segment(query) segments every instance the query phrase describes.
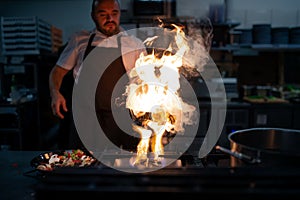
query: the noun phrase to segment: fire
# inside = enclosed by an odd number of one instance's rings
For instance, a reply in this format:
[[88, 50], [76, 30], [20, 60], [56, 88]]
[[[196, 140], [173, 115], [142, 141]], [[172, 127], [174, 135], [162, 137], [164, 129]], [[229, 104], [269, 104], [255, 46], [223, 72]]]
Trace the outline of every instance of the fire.
[[[129, 74], [131, 82], [126, 89], [126, 107], [131, 111], [132, 117], [136, 122], [133, 126], [133, 130], [140, 134], [141, 139], [137, 147], [137, 152], [135, 164], [147, 163], [149, 160], [149, 152], [152, 156], [152, 163], [157, 163], [159, 164], [164, 154], [164, 150], [163, 137], [165, 133], [175, 134], [184, 131], [183, 124], [188, 122], [190, 117], [195, 110], [194, 106], [188, 104], [184, 102], [179, 93], [180, 85], [180, 74], [179, 70], [183, 63], [183, 56], [189, 49], [188, 43], [184, 32], [181, 27], [173, 24], [175, 35], [174, 39], [177, 47], [175, 54], [171, 45], [164, 51], [160, 57], [153, 52], [147, 55], [141, 54], [135, 65], [135, 67]], [[151, 42], [157, 37], [154, 37], [150, 40], [144, 42]]]

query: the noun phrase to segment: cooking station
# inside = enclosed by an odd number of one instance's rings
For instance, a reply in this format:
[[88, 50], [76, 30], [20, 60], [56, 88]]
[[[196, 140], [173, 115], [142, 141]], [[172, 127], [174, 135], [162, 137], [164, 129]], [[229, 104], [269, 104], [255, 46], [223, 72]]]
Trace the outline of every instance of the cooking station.
[[[175, 162], [159, 170], [145, 173], [128, 173], [120, 171], [99, 163], [93, 166], [85, 168], [59, 168], [50, 172], [44, 172], [36, 171], [30, 164], [31, 159], [45, 152], [42, 151], [0, 151], [1, 187], [0, 197], [4, 199], [54, 199], [60, 196], [71, 198], [95, 198], [105, 195], [112, 197], [132, 197], [138, 195], [147, 195], [147, 197], [173, 197], [195, 199], [210, 199], [216, 197], [235, 197], [243, 199], [248, 199], [258, 197], [266, 197], [274, 199], [291, 198], [300, 198], [300, 175], [299, 164], [286, 162], [281, 165], [268, 166], [268, 167], [256, 164], [248, 164], [232, 167], [232, 163], [233, 157], [214, 148], [207, 156], [201, 159], [194, 155], [188, 152], [179, 157]], [[111, 162], [112, 165], [118, 165], [120, 168], [125, 167], [133, 167], [127, 163], [122, 164], [121, 160], [130, 160], [131, 156], [127, 155], [123, 156], [116, 155], [107, 155], [107, 160], [119, 160], [118, 162]]]
[[[58, 195], [64, 195], [72, 197], [102, 197], [102, 195], [130, 197], [138, 195], [146, 195], [152, 197], [175, 197], [197, 199], [210, 199], [214, 197], [236, 197], [244, 199], [256, 197], [268, 197], [275, 198], [300, 197], [300, 191], [299, 185], [300, 181], [300, 175], [299, 164], [276, 165], [266, 167], [262, 165], [254, 164], [246, 164], [232, 167], [232, 162], [234, 158], [214, 148], [206, 157], [200, 159], [196, 156], [186, 153], [181, 156], [171, 164], [161, 169], [145, 173], [132, 173], [122, 172], [122, 169], [134, 167], [130, 163], [131, 155], [106, 155], [107, 161], [106, 165], [99, 163], [91, 167], [85, 168], [61, 168], [51, 172], [39, 175], [40, 182], [35, 188], [35, 195], [37, 199], [54, 198]], [[174, 154], [167, 154], [163, 159], [167, 159]]]

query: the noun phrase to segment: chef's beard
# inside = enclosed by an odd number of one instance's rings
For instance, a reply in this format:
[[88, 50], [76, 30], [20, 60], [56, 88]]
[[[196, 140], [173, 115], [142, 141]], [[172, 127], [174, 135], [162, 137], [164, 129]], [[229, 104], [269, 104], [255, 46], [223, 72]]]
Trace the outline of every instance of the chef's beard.
[[[119, 27], [118, 26], [115, 22], [111, 22], [104, 24], [104, 28], [99, 28], [100, 32], [101, 32], [106, 35], [109, 36], [111, 36], [119, 33], [120, 31]], [[113, 28], [105, 28], [109, 23], [112, 23], [116, 26]]]

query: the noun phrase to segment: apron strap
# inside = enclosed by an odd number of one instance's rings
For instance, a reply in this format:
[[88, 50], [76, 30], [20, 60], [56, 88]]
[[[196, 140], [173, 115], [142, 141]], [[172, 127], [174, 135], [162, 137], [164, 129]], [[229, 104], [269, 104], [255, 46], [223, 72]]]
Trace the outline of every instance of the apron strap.
[[85, 59], [88, 54], [92, 51], [94, 47], [91, 46], [93, 45], [91, 45], [94, 38], [96, 34], [97, 33], [93, 33], [90, 37], [88, 43], [88, 44], [85, 51], [84, 56], [83, 60], [84, 59]]

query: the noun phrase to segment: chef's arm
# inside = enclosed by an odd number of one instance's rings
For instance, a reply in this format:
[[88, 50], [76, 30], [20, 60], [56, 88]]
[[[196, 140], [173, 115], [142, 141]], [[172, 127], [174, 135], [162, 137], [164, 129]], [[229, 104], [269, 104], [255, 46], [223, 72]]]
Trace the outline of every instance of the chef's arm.
[[49, 85], [51, 100], [51, 106], [53, 114], [62, 119], [64, 118], [64, 116], [61, 112], [61, 109], [66, 112], [67, 112], [66, 100], [60, 92], [60, 88], [64, 77], [68, 72], [69, 71], [57, 65], [55, 65], [51, 71], [50, 73], [49, 80]]

